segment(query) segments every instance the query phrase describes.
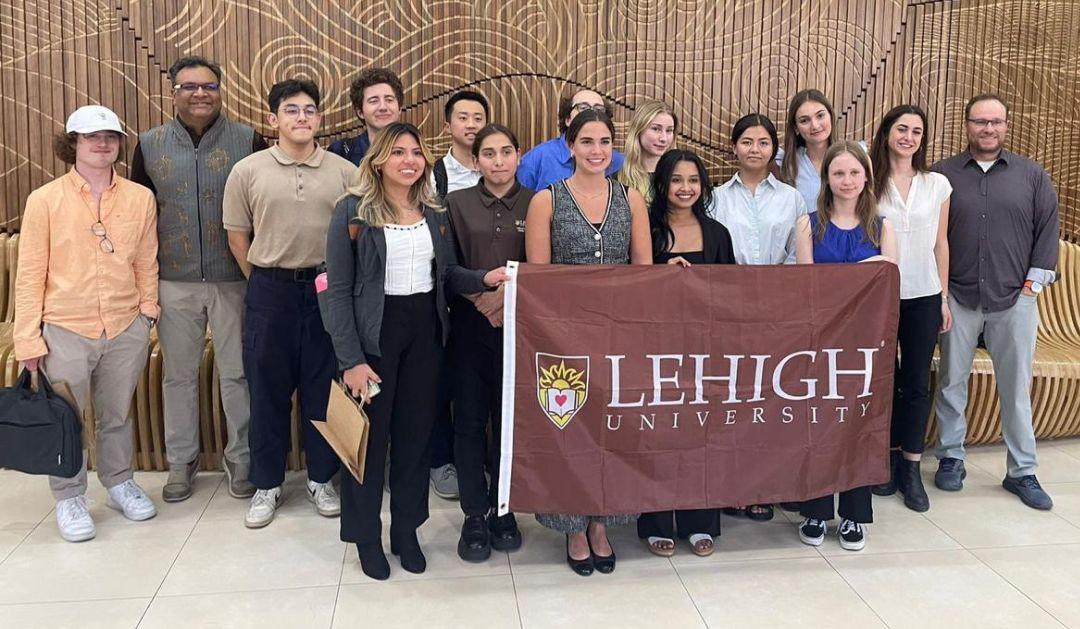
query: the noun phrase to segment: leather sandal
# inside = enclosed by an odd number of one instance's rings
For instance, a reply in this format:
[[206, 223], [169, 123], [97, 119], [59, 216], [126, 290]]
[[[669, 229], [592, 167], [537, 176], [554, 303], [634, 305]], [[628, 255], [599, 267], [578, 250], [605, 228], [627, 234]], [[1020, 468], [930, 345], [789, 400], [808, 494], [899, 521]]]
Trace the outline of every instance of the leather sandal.
[[652, 554], [663, 557], [671, 557], [675, 552], [675, 547], [674, 540], [670, 538], [651, 536], [646, 539], [648, 548]]
[[697, 534], [690, 536], [690, 546], [693, 553], [700, 557], [707, 557], [713, 554], [715, 550], [715, 543], [712, 537], [707, 535], [703, 538], [697, 540], [696, 542], [691, 540], [695, 537], [697, 537]]

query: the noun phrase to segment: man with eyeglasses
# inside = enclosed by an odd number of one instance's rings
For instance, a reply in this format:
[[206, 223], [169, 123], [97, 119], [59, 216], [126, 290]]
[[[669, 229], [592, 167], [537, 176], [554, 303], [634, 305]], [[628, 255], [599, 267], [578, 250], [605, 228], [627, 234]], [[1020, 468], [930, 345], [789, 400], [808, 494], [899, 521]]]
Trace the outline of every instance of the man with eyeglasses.
[[340, 498], [329, 481], [340, 466], [336, 455], [310, 421], [325, 421], [331, 382], [337, 366], [331, 340], [324, 328], [316, 297], [316, 267], [325, 261], [326, 236], [334, 206], [350, 184], [357, 168], [348, 161], [321, 148], [315, 139], [321, 125], [320, 94], [316, 84], [305, 80], [285, 80], [274, 85], [269, 92], [269, 124], [278, 134], [277, 145], [241, 160], [232, 170], [224, 189], [223, 220], [234, 257], [248, 279], [243, 337], [243, 360], [251, 402], [249, 437], [251, 456], [250, 480], [256, 488], [244, 522], [250, 529], [269, 525], [283, 498], [282, 487], [290, 438], [292, 397], [295, 390], [299, 401], [301, 440], [306, 455], [307, 495], [319, 514], [329, 517], [340, 514]]
[[1055, 280], [1059, 241], [1058, 197], [1047, 173], [1038, 163], [1003, 148], [1008, 126], [1008, 109], [1002, 97], [984, 93], [969, 100], [964, 110], [968, 143], [966, 151], [936, 164], [932, 169], [947, 176], [953, 188], [948, 218], [949, 264], [948, 300], [953, 317], [952, 330], [942, 335], [936, 411], [939, 425], [937, 487], [947, 491], [960, 491], [965, 477], [964, 446], [969, 375], [979, 334], [983, 331], [1001, 401], [1002, 432], [1008, 451], [1006, 476], [1001, 484], [1030, 508], [1050, 510], [1053, 503], [1034, 475], [1037, 465], [1030, 394], [1038, 318], [1037, 293]]
[[[14, 347], [16, 356], [30, 372], [42, 367], [51, 380], [67, 382], [81, 410], [92, 402], [96, 433], [96, 472], [107, 491], [106, 505], [139, 522], [155, 516], [156, 507], [132, 478], [133, 426], [128, 417], [134, 391], [146, 362], [151, 329], [159, 315], [156, 213], [152, 192], [113, 171], [126, 135], [116, 114], [103, 106], [91, 105], [79, 108], [68, 118], [64, 133], [55, 137], [53, 149], [59, 159], [74, 166], [69, 172], [29, 194], [21, 224], [15, 298]], [[92, 539], [97, 534], [85, 495], [87, 487], [86, 450], [81, 471], [72, 478], [49, 477], [50, 487], [57, 502], [55, 512], [60, 536], [70, 542]]]
[[[558, 113], [560, 135], [536, 146], [523, 155], [520, 161], [517, 176], [519, 182], [529, 190], [543, 190], [553, 183], [573, 175], [574, 168], [569, 148], [565, 138], [565, 133], [570, 123], [578, 113], [592, 109], [605, 112], [611, 118], [613, 114], [601, 95], [590, 89], [580, 89], [568, 97], [563, 97], [560, 101]], [[624, 157], [620, 152], [613, 150], [611, 163], [606, 172], [607, 176], [611, 176], [618, 172], [622, 165]]]
[[230, 251], [222, 220], [222, 198], [226, 180], [236, 162], [268, 146], [264, 138], [249, 126], [229, 120], [221, 114], [221, 68], [203, 57], [182, 57], [169, 68], [176, 118], [141, 134], [132, 162], [132, 179], [155, 191], [158, 213], [161, 318], [158, 333], [164, 356], [163, 394], [166, 454], [170, 472], [162, 491], [165, 502], [184, 501], [192, 495], [195, 477], [200, 467], [199, 428], [199, 372], [208, 323], [214, 334], [214, 353], [226, 421], [227, 441], [221, 465], [226, 473], [228, 493], [237, 498], [250, 498], [256, 489], [249, 481], [248, 436], [249, 402], [242, 361], [241, 332], [245, 279]]

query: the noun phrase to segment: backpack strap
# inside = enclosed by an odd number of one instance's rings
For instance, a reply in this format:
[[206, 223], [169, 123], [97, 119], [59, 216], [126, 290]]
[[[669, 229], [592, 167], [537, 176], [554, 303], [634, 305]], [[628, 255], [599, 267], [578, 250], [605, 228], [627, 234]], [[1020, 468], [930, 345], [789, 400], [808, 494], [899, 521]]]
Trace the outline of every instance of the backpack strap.
[[438, 159], [433, 168], [434, 177], [435, 181], [436, 193], [439, 198], [444, 200], [448, 192], [448, 175], [446, 169], [445, 163], [443, 159]]

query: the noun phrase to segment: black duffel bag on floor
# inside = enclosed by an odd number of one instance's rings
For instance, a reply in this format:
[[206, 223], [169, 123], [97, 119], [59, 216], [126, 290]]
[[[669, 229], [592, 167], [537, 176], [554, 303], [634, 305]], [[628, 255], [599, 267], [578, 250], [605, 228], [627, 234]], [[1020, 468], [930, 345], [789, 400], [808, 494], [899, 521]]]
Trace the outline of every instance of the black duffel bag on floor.
[[14, 387], [0, 389], [0, 468], [8, 468], [30, 474], [50, 475], [69, 478], [78, 474], [83, 464], [82, 427], [80, 415], [70, 403], [54, 391], [43, 373], [39, 378], [38, 391], [31, 389], [31, 373], [24, 368]]

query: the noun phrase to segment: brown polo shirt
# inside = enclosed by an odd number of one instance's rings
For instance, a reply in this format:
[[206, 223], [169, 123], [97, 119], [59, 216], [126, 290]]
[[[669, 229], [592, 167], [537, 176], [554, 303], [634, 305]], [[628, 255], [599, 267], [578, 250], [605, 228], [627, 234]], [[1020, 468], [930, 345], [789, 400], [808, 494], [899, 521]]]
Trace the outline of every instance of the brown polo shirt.
[[247, 261], [258, 267], [296, 269], [316, 266], [325, 260], [326, 240], [330, 219], [337, 201], [344, 193], [357, 169], [352, 163], [319, 147], [303, 162], [296, 162], [276, 146], [254, 153], [236, 163], [226, 183], [223, 198], [223, 223], [226, 230], [254, 233]]
[[504, 197], [498, 198], [490, 193], [481, 179], [477, 185], [450, 193], [445, 200], [455, 238], [460, 264], [467, 268], [489, 270], [505, 265], [508, 260], [525, 261], [525, 221], [527, 209], [534, 192], [517, 183]]

